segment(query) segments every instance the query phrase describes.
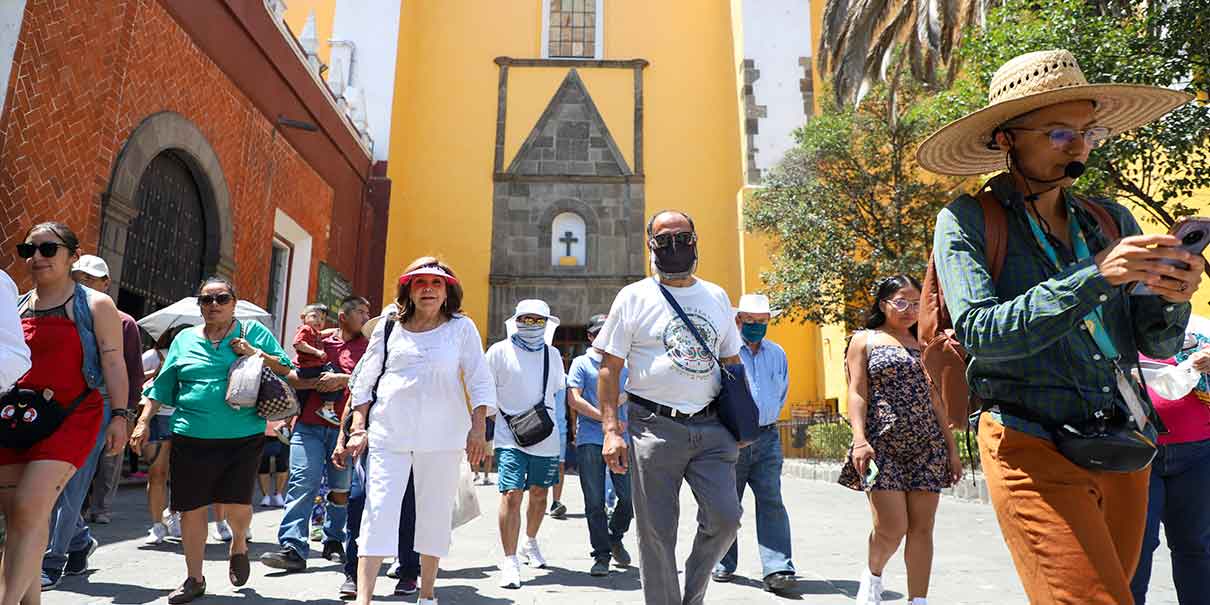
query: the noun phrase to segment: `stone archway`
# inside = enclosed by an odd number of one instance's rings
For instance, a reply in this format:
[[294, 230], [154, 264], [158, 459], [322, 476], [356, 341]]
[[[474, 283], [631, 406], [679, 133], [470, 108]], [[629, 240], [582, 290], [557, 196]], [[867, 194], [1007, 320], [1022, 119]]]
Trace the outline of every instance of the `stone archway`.
[[174, 112], [161, 112], [149, 116], [134, 129], [117, 158], [108, 188], [102, 198], [102, 223], [99, 255], [109, 264], [112, 284], [110, 294], [116, 301], [127, 255], [127, 239], [131, 226], [140, 215], [138, 200], [139, 185], [153, 160], [167, 152], [184, 164], [196, 184], [206, 227], [202, 247], [202, 272], [230, 276], [235, 268], [231, 203], [229, 193], [218, 157], [201, 131], [185, 117]]

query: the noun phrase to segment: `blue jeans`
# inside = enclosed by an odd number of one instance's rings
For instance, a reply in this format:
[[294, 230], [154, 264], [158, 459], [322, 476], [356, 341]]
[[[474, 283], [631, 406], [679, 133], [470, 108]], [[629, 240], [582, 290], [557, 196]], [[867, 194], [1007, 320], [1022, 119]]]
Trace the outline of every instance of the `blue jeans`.
[[[335, 492], [347, 492], [350, 484], [350, 471], [338, 469], [331, 463], [331, 455], [335, 447], [339, 428], [310, 425], [298, 422], [291, 437], [289, 450], [290, 468], [286, 499], [286, 508], [279, 530], [278, 537], [280, 545], [292, 549], [305, 559], [309, 553], [309, 533], [312, 508], [325, 474], [329, 488]], [[326, 514], [323, 529], [324, 541], [344, 542], [347, 506], [334, 504], [329, 500], [326, 504]]]
[[56, 572], [61, 574], [66, 566], [69, 552], [79, 551], [87, 548], [92, 538], [89, 528], [84, 522], [80, 512], [93, 480], [100, 459], [104, 451], [105, 433], [110, 418], [108, 402], [104, 408], [101, 428], [93, 449], [83, 466], [72, 476], [56, 500], [50, 519], [48, 546], [42, 561], [42, 569]]
[[[419, 554], [409, 548], [414, 542], [416, 515], [413, 475], [410, 475], [404, 498], [399, 526], [397, 559], [400, 565], [400, 578], [418, 579], [421, 571]], [[345, 575], [355, 579], [357, 574], [358, 554], [357, 540], [360, 535], [360, 528], [366, 500], [364, 467], [353, 469], [351, 486], [349, 494], [347, 538], [345, 544], [346, 559], [344, 567]], [[364, 466], [365, 457], [357, 463]]]
[[[751, 486], [756, 504], [756, 527], [764, 578], [774, 573], [795, 571], [791, 558], [791, 539], [789, 518], [782, 500], [780, 481], [783, 463], [783, 456], [779, 432], [774, 424], [763, 428], [755, 442], [740, 450], [736, 468], [736, 484], [741, 504], [746, 486]], [[738, 558], [737, 542], [732, 545], [716, 568], [732, 573], [736, 570]]]
[[1144, 605], [1151, 574], [1153, 554], [1159, 543], [1159, 525], [1163, 523], [1172, 561], [1173, 578], [1179, 601], [1182, 605], [1204, 602], [1210, 592], [1210, 492], [1206, 489], [1210, 481], [1210, 440], [1195, 442], [1160, 445], [1151, 469], [1148, 510], [1140, 560], [1131, 583], [1136, 605]]
[[617, 500], [612, 516], [607, 519], [605, 503], [606, 466], [603, 459], [601, 445], [591, 444], [577, 446], [576, 457], [580, 470], [580, 482], [583, 493], [593, 560], [610, 556], [612, 544], [621, 542], [633, 519], [633, 509], [629, 479], [627, 475], [610, 474]]

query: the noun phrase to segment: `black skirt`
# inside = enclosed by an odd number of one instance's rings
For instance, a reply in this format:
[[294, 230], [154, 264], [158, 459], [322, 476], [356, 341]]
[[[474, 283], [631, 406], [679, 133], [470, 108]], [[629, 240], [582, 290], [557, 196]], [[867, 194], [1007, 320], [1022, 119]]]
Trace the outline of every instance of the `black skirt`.
[[172, 482], [170, 491], [171, 509], [178, 512], [185, 512], [212, 504], [251, 504], [254, 492], [254, 483], [260, 463], [264, 439], [262, 434], [232, 439], [202, 439], [173, 434], [170, 458], [170, 478]]

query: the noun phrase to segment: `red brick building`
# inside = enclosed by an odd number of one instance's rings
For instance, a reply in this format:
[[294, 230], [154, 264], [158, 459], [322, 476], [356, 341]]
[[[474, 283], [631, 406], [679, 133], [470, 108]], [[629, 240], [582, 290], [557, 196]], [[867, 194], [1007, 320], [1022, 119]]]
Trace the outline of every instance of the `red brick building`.
[[373, 166], [366, 141], [343, 113], [286, 27], [260, 0], [25, 0], [0, 125], [0, 263], [23, 288], [30, 283], [22, 261], [12, 252], [33, 223], [62, 220], [79, 233], [85, 252], [99, 254], [110, 263], [115, 301], [136, 317], [191, 294], [201, 277], [214, 273], [232, 276], [240, 295], [275, 314], [275, 330], [288, 329], [303, 303], [339, 295], [346, 287], [380, 304], [389, 183], [383, 166]]

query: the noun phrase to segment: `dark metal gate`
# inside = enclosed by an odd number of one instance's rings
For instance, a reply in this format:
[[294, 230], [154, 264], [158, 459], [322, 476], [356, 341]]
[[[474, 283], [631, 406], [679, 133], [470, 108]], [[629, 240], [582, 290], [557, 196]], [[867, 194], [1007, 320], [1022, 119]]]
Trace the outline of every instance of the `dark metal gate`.
[[172, 152], [164, 152], [153, 158], [140, 179], [135, 200], [139, 211], [128, 230], [117, 304], [120, 309], [138, 318], [193, 294], [203, 275], [207, 227], [199, 188], [188, 166]]

